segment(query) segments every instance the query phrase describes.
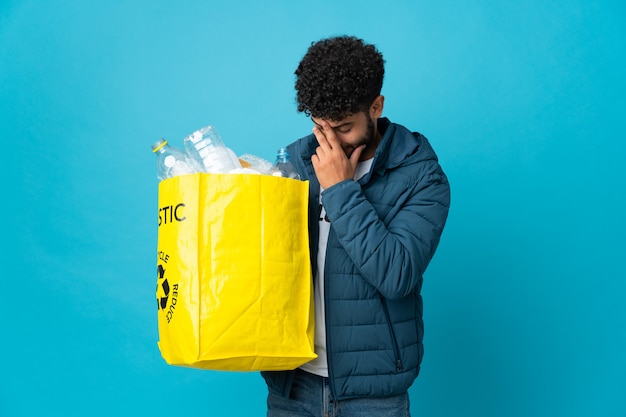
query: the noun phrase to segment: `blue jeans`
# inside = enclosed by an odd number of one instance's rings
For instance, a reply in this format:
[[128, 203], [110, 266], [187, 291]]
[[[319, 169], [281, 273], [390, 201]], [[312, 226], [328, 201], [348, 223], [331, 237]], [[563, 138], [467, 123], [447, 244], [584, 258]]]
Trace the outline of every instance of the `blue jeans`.
[[328, 379], [297, 369], [289, 398], [285, 398], [270, 391], [267, 399], [268, 417], [365, 417], [369, 416], [376, 417], [410, 417], [408, 393], [386, 398], [360, 398], [336, 401], [331, 396]]

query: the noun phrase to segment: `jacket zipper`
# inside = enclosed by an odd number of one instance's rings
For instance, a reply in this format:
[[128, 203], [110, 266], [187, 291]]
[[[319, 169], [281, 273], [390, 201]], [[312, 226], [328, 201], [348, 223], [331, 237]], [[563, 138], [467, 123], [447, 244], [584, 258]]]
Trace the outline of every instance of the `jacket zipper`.
[[[326, 263], [324, 263], [324, 292], [322, 296], [324, 300], [324, 313], [326, 318], [325, 322], [326, 344], [327, 363], [328, 375], [328, 379], [331, 396], [333, 400], [336, 398], [336, 394], [335, 390], [333, 373], [331, 363], [331, 346], [328, 328], [327, 302], [326, 295], [327, 290], [326, 279], [327, 276], [326, 271]], [[332, 239], [332, 233], [329, 232], [329, 240], [327, 243], [327, 251], [331, 244], [330, 239]], [[332, 230], [332, 224], [331, 227]]]
[[387, 322], [393, 344], [395, 359], [396, 372], [402, 372], [403, 368], [402, 359], [401, 361], [400, 351], [396, 336], [391, 321], [386, 301], [383, 296], [379, 294]]

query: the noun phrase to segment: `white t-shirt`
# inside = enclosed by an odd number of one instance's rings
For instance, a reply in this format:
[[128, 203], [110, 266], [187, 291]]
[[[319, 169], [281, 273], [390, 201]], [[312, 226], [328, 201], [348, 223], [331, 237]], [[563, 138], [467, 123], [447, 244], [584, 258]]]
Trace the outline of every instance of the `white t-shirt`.
[[[315, 308], [315, 334], [314, 338], [315, 352], [319, 357], [301, 366], [304, 371], [324, 377], [328, 377], [328, 372], [326, 346], [326, 337], [324, 295], [324, 270], [328, 237], [330, 229], [330, 222], [323, 207], [321, 195], [324, 188], [320, 187], [319, 208], [319, 240], [318, 245], [317, 268], [315, 279], [314, 304]], [[374, 158], [365, 161], [359, 162], [356, 168], [354, 179], [358, 180], [366, 174], [370, 169]]]

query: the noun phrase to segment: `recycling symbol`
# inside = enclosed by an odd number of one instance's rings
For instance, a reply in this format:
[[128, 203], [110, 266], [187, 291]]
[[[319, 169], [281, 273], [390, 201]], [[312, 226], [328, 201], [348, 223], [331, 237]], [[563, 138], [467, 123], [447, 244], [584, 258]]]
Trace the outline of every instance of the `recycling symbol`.
[[157, 300], [158, 308], [162, 309], [166, 308], [170, 292], [170, 287], [167, 278], [165, 278], [165, 269], [160, 263], [157, 268]]

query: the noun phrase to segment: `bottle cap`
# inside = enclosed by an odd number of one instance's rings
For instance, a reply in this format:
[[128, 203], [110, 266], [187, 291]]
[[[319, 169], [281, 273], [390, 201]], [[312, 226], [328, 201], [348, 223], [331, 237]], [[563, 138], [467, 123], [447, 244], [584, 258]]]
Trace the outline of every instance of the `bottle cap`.
[[153, 152], [157, 152], [160, 149], [166, 145], [167, 145], [167, 141], [163, 138], [162, 138], [158, 140], [151, 146]]

